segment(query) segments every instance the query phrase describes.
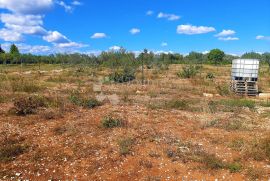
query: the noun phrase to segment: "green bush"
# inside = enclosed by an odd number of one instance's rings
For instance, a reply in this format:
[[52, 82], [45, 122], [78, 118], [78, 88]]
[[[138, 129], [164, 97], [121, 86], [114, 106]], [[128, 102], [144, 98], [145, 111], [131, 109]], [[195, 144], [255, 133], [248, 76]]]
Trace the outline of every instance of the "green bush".
[[89, 99], [84, 101], [84, 107], [89, 108], [91, 109], [101, 105], [101, 103], [97, 100], [93, 98], [91, 98]]
[[131, 81], [135, 79], [135, 71], [131, 69], [125, 68], [126, 69], [116, 71], [113, 73], [109, 75], [110, 82], [111, 81], [113, 81], [118, 83], [122, 83]]
[[240, 163], [234, 162], [235, 163], [231, 163], [227, 165], [227, 167], [230, 171], [231, 173], [235, 173], [240, 171], [242, 169], [242, 165]]
[[73, 94], [68, 97], [68, 98], [71, 103], [78, 106], [83, 106], [83, 102], [82, 99], [77, 95]]
[[225, 165], [222, 160], [221, 160], [214, 155], [210, 154], [205, 154], [205, 155], [203, 154], [201, 158], [201, 161], [200, 162], [204, 164], [207, 168], [212, 169], [220, 169], [225, 168]]
[[75, 91], [76, 92], [72, 92], [70, 96], [68, 98], [71, 103], [75, 105], [87, 108], [90, 108], [91, 109], [101, 105], [101, 101], [100, 103], [97, 99], [93, 98], [89, 98], [87, 99], [82, 97], [79, 92]]
[[190, 65], [186, 65], [188, 66], [184, 66], [182, 69], [182, 71], [177, 74], [179, 77], [184, 78], [192, 78], [196, 76], [196, 75], [199, 71], [200, 67], [198, 66]]
[[110, 116], [109, 116], [105, 118], [101, 121], [102, 126], [105, 128], [112, 128], [119, 127], [123, 126], [123, 122], [124, 124], [123, 120], [119, 119], [113, 118]]

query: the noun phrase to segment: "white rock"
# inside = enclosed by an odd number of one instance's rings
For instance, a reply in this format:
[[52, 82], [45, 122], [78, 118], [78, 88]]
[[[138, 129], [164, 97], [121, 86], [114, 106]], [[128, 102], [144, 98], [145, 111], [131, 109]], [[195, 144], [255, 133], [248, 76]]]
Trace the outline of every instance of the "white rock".
[[270, 93], [260, 93], [259, 96], [259, 98], [266, 99], [270, 99]]
[[203, 93], [203, 96], [206, 97], [211, 98], [215, 96], [212, 94], [207, 93]]

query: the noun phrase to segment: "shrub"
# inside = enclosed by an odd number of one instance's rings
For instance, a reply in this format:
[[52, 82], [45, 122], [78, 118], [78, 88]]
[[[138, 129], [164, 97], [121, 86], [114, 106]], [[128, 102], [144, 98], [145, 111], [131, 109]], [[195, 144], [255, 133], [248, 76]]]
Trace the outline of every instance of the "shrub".
[[130, 153], [132, 145], [134, 142], [134, 140], [133, 139], [128, 137], [129, 138], [126, 138], [119, 140], [118, 144], [119, 146], [119, 151], [121, 155], [126, 155]]
[[231, 120], [229, 120], [223, 125], [226, 130], [230, 131], [233, 130], [231, 131], [238, 130], [246, 130], [247, 128], [244, 123], [243, 120], [235, 119]]
[[207, 79], [213, 80], [215, 77], [213, 73], [207, 73], [206, 78]]
[[165, 103], [165, 107], [173, 109], [186, 110], [188, 107], [189, 109], [189, 105], [187, 101], [185, 100], [172, 100], [170, 101], [169, 101]]
[[27, 146], [22, 144], [20, 144], [19, 140], [7, 139], [0, 145], [0, 162], [5, 162], [14, 160], [16, 157], [26, 152], [27, 150]]
[[203, 154], [200, 162], [204, 164], [207, 168], [212, 169], [221, 169], [225, 167], [225, 165], [222, 160], [221, 160], [214, 155], [208, 154]]
[[249, 157], [251, 157], [256, 160], [260, 161], [266, 159], [270, 160], [270, 135], [267, 136], [267, 137], [259, 139], [254, 140], [251, 145], [247, 151], [246, 155]]
[[112, 81], [119, 83], [122, 83], [131, 81], [135, 79], [135, 72], [134, 70], [125, 68], [126, 69], [116, 71], [113, 73], [109, 75], [109, 79]]
[[16, 145], [11, 145], [5, 146], [1, 148], [0, 149], [0, 161], [9, 161], [13, 160], [16, 157], [22, 154], [26, 151], [26, 147], [22, 145], [18, 144], [14, 144]]
[[233, 150], [240, 151], [242, 150], [245, 144], [244, 140], [241, 138], [237, 139], [234, 139], [229, 145], [229, 147], [233, 149]]
[[230, 94], [229, 86], [227, 85], [218, 85], [216, 88], [216, 89], [219, 95], [220, 94], [222, 96], [226, 96]]
[[84, 100], [84, 107], [89, 108], [91, 109], [101, 105], [101, 103], [97, 100], [93, 98], [91, 98], [87, 100]]
[[69, 96], [68, 100], [69, 99], [71, 103], [75, 105], [80, 106], [87, 108], [90, 108], [91, 109], [101, 105], [101, 102], [100, 102], [96, 99], [95, 98], [91, 98], [87, 99], [82, 97], [78, 92], [74, 92]]
[[111, 117], [112, 116], [109, 116], [105, 118], [101, 121], [102, 126], [105, 128], [111, 128], [120, 127], [124, 125], [124, 121], [120, 119], [116, 119]]
[[29, 97], [24, 97], [16, 98], [14, 101], [14, 107], [16, 114], [20, 115], [24, 115], [36, 113], [36, 112], [39, 107], [43, 107], [47, 104], [45, 104], [45, 99], [43, 97], [35, 96], [31, 96]]
[[235, 173], [240, 171], [242, 169], [242, 165], [240, 163], [234, 162], [235, 163], [231, 163], [227, 165], [227, 167], [230, 171], [231, 173]]
[[189, 66], [185, 66], [181, 69], [183, 70], [177, 74], [179, 77], [184, 78], [190, 78], [195, 77], [197, 73], [198, 73], [200, 68], [197, 66], [191, 65], [187, 65]]
[[71, 103], [78, 106], [83, 106], [83, 102], [84, 102], [77, 91], [73, 92], [72, 92], [70, 96], [68, 98]]

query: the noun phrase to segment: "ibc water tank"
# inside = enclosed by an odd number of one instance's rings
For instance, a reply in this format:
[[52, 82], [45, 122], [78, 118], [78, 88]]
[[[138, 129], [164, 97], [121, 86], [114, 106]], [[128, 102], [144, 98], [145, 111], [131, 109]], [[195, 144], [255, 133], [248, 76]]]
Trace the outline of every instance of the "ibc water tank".
[[259, 60], [255, 59], [236, 59], [232, 61], [232, 80], [244, 80], [253, 81], [257, 81], [258, 77], [259, 69]]

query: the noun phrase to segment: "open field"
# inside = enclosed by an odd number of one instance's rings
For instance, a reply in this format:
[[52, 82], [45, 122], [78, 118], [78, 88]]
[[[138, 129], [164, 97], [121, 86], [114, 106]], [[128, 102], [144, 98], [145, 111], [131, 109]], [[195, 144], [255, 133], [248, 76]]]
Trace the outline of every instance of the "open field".
[[[79, 65], [66, 67], [59, 65], [41, 65], [41, 70], [37, 65], [11, 66], [0, 66], [0, 180], [127, 180], [144, 180], [148, 181], [173, 180], [268, 180], [270, 176], [270, 102], [254, 97], [239, 97], [232, 94], [228, 91], [230, 80], [230, 65], [216, 66], [204, 65], [200, 72], [195, 77], [188, 79], [181, 78], [176, 74], [182, 69], [182, 65], [170, 65], [168, 69], [145, 69], [145, 85], [140, 84], [141, 72], [136, 72], [136, 79], [127, 83], [112, 83], [106, 79], [111, 70], [104, 68], [95, 68]], [[263, 92], [270, 92], [270, 74], [267, 66], [262, 66], [260, 72], [259, 88]], [[213, 97], [202, 96], [205, 93], [213, 94]], [[215, 75], [210, 77], [209, 73]]]

